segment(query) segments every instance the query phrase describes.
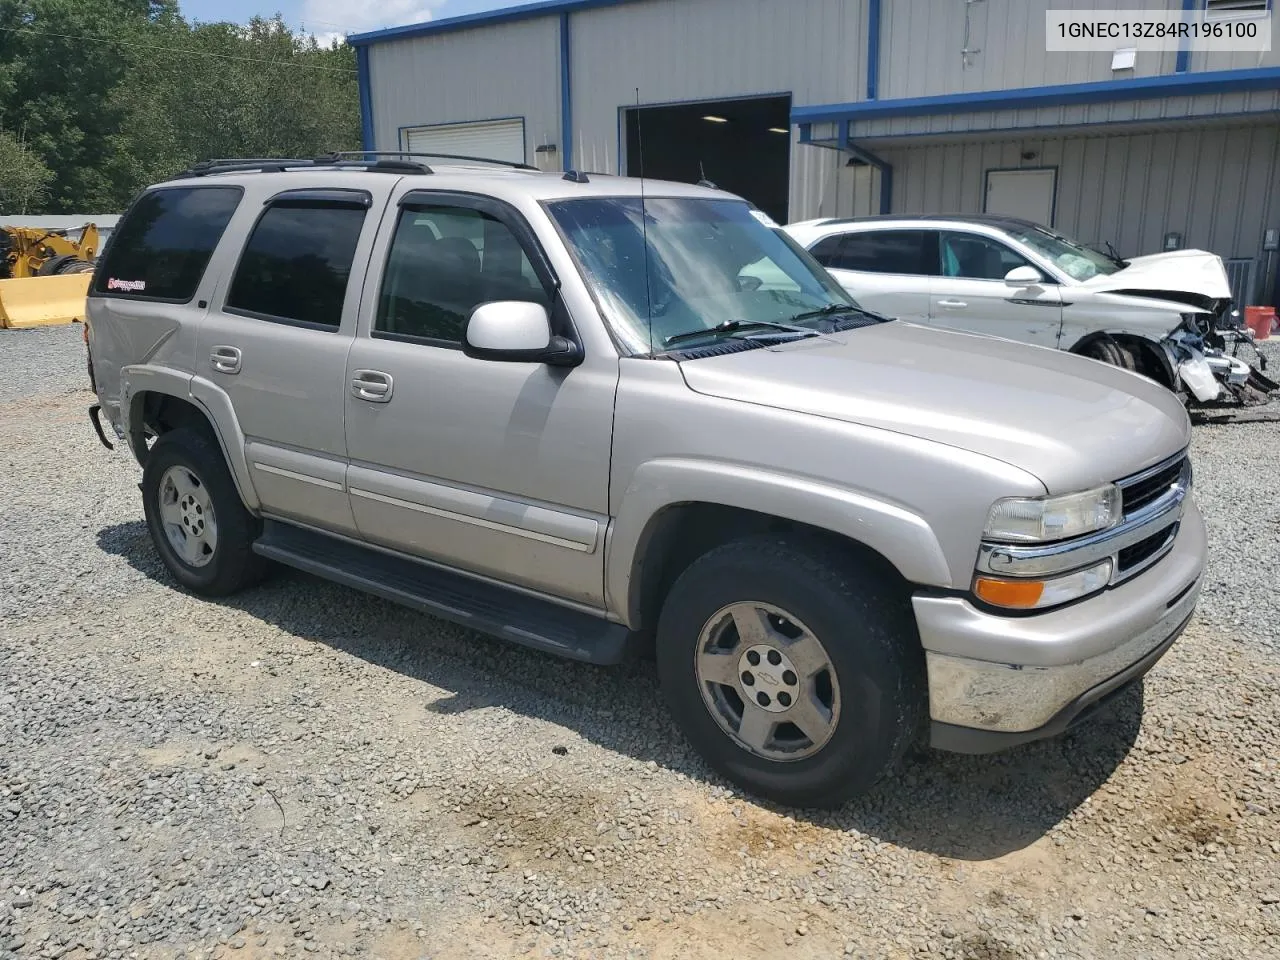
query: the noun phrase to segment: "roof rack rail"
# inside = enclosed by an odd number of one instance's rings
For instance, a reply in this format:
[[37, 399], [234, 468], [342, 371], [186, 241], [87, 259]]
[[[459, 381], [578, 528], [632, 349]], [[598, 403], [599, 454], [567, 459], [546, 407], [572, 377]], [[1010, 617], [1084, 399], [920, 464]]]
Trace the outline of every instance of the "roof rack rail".
[[173, 180], [201, 177], [217, 174], [243, 172], [283, 172], [290, 169], [347, 166], [359, 167], [367, 171], [408, 174], [428, 174], [434, 172], [426, 165], [404, 161], [347, 159], [344, 155], [331, 155], [315, 158], [239, 158], [213, 159], [198, 162], [168, 179]]
[[537, 167], [526, 163], [490, 158], [466, 155], [415, 151], [344, 151], [327, 155], [326, 159], [343, 159], [349, 157], [395, 157], [399, 158], [414, 157], [455, 160], [493, 164], [521, 170], [540, 171]]

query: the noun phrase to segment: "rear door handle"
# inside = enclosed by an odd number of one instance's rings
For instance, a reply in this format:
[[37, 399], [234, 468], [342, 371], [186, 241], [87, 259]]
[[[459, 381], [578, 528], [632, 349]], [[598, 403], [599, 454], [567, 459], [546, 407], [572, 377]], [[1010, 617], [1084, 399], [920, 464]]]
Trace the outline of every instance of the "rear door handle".
[[354, 396], [365, 401], [377, 403], [388, 403], [392, 397], [393, 379], [389, 374], [372, 370], [356, 370], [351, 382], [351, 391]]
[[213, 346], [210, 356], [210, 363], [217, 372], [228, 374], [237, 374], [241, 371], [242, 359], [242, 354], [239, 348], [232, 346]]
[[967, 307], [967, 302], [959, 300], [947, 299], [938, 300], [938, 306], [946, 308], [963, 308]]

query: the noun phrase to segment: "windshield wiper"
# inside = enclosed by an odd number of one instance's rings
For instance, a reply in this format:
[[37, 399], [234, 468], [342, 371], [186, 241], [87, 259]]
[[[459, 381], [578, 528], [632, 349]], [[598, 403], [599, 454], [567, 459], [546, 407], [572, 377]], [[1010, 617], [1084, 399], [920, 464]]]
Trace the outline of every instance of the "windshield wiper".
[[676, 343], [709, 335], [738, 332], [743, 330], [765, 328], [813, 336], [819, 333], [815, 330], [786, 323], [767, 321], [743, 320], [728, 320], [709, 328], [681, 332], [665, 338], [664, 345], [669, 346]]
[[849, 304], [830, 304], [821, 308], [800, 313], [791, 317], [790, 322], [799, 322], [805, 320], [817, 318], [823, 318], [846, 313], [858, 313], [875, 319], [881, 322], [888, 322], [889, 318], [883, 316], [867, 310], [862, 307]]
[[1106, 243], [1110, 258], [1116, 265], [1123, 269], [1130, 265], [1127, 261], [1121, 258], [1111, 242], [1108, 240]]

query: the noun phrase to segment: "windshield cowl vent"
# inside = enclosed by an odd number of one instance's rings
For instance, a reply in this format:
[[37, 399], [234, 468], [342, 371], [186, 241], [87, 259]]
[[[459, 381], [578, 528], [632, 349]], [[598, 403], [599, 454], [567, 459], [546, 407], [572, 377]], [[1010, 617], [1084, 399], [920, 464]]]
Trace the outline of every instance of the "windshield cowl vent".
[[[751, 339], [738, 339], [726, 340], [701, 346], [667, 351], [661, 355], [678, 361], [700, 359], [731, 354], [760, 348], [777, 341], [773, 338], [755, 338]], [[789, 336], [781, 339], [791, 339]]]

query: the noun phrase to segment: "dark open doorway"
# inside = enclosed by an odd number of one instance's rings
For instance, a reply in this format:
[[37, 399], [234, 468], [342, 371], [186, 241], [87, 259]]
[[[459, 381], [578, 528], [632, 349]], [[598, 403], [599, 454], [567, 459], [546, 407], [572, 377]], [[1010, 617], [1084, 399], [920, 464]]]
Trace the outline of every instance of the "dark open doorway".
[[[787, 223], [791, 137], [790, 132], [791, 96], [779, 96], [626, 109], [626, 175], [693, 183], [704, 177], [723, 189], [747, 198], [779, 223]], [[641, 132], [643, 136], [643, 165], [641, 151]]]

